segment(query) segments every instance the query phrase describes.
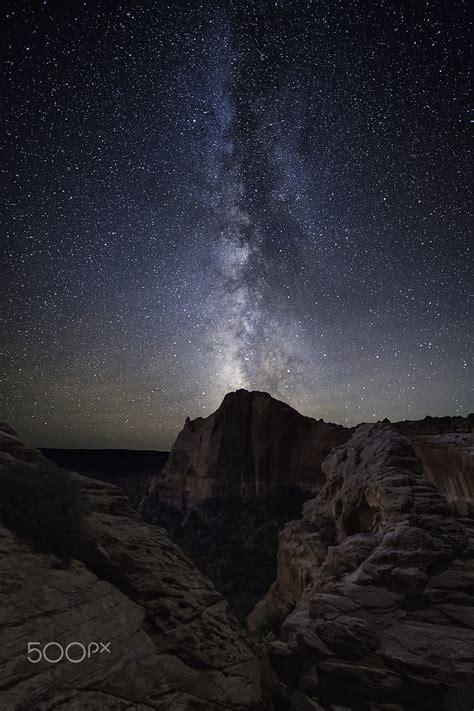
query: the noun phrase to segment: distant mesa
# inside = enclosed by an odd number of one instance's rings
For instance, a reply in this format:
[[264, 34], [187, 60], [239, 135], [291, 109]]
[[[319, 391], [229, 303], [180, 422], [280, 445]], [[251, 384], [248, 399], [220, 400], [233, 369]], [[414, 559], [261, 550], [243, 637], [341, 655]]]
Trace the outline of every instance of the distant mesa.
[[85, 476], [108, 482], [122, 488], [130, 499], [132, 505], [136, 506], [149, 489], [157, 480], [169, 456], [168, 452], [148, 450], [100, 449], [74, 449], [42, 448], [41, 452], [48, 458], [53, 460], [60, 468], [77, 472]]

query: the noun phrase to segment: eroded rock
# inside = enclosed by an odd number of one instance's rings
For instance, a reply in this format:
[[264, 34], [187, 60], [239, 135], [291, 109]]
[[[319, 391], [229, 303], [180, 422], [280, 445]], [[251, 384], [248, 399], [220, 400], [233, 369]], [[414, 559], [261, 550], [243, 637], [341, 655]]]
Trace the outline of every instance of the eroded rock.
[[[96, 709], [182, 711], [236, 709], [261, 709], [260, 667], [243, 630], [231, 615], [227, 604], [210, 583], [169, 539], [163, 529], [145, 524], [118, 487], [64, 472], [79, 484], [90, 507], [76, 559], [65, 566], [52, 555], [33, 553], [29, 546], [18, 541], [11, 531], [0, 527], [0, 708], [9, 710]], [[100, 641], [110, 644], [110, 652], [76, 664], [64, 659], [56, 664], [43, 660], [36, 664], [28, 661], [28, 642], [57, 643], [64, 648], [72, 642], [87, 644]], [[4, 455], [3, 466], [12, 461], [23, 462], [35, 477], [37, 464], [45, 460], [40, 453], [23, 445], [12, 431], [4, 428], [0, 433], [0, 449]], [[50, 649], [52, 659], [58, 658], [61, 648], [54, 644]]]
[[462, 685], [474, 670], [474, 638], [473, 621], [474, 529], [472, 520], [458, 517], [444, 497], [428, 479], [409, 439], [387, 424], [359, 426], [348, 443], [333, 450], [322, 466], [327, 480], [319, 495], [305, 504], [303, 520], [289, 523], [280, 536], [277, 580], [249, 617], [250, 628], [260, 629], [279, 614], [284, 617], [278, 640], [269, 651], [272, 664], [297, 704], [320, 704], [324, 709], [338, 705], [359, 709], [405, 708], [427, 710], [448, 708], [443, 703], [451, 688]]

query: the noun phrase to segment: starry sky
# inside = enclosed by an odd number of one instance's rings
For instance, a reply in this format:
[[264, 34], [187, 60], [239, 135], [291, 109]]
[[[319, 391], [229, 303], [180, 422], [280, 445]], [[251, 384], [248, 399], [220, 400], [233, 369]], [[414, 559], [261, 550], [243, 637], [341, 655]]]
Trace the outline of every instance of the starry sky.
[[265, 390], [306, 414], [341, 423], [467, 413], [474, 409], [470, 347], [472, 335], [469, 138], [474, 117], [468, 98], [467, 3], [460, 1], [266, 0], [188, 1], [18, 0], [6, 3], [2, 57], [2, 191], [6, 201], [2, 222], [1, 415], [33, 445], [169, 449], [186, 416], [208, 416], [227, 392], [240, 387]]

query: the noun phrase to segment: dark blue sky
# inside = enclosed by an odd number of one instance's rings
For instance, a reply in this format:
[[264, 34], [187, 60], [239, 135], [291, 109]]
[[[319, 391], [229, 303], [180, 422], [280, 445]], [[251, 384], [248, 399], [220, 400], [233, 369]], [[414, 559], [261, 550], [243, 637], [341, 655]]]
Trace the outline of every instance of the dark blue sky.
[[472, 390], [469, 227], [469, 137], [472, 127], [468, 95], [467, 6], [462, 2], [233, 2], [15, 2], [7, 9], [2, 100], [6, 137], [1, 164], [7, 204], [3, 229], [6, 258], [1, 301], [7, 305], [2, 333], [4, 417], [35, 445], [168, 448], [186, 416], [209, 415], [227, 391], [239, 387], [266, 390], [308, 414], [346, 424], [375, 419], [466, 413], [473, 409]]

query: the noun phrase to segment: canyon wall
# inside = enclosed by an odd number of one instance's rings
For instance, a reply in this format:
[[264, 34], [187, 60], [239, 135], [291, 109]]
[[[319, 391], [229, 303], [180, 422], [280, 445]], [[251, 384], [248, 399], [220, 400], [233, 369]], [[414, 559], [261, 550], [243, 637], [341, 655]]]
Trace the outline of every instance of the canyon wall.
[[395, 423], [394, 427], [409, 437], [413, 444], [418, 455], [423, 463], [425, 474], [439, 489], [455, 507], [458, 512], [463, 515], [474, 515], [474, 414], [466, 417], [428, 417], [418, 421], [407, 421]]
[[444, 494], [460, 514], [469, 515], [474, 515], [474, 434], [449, 433], [442, 435], [420, 436], [413, 440], [416, 451], [423, 463], [426, 475]]
[[[287, 487], [296, 487], [315, 493], [325, 480], [321, 465], [332, 449], [348, 440], [354, 430], [301, 415], [288, 405], [275, 399], [266, 393], [239, 390], [227, 395], [218, 410], [206, 418], [187, 419], [184, 428], [178, 435], [167, 463], [149, 487], [149, 492], [179, 508], [198, 505], [209, 498], [218, 497], [236, 498], [258, 496]], [[428, 417], [418, 421], [401, 421], [392, 426], [409, 437], [424, 464], [426, 476], [433, 481], [462, 514], [472, 513], [474, 497], [474, 417]]]

